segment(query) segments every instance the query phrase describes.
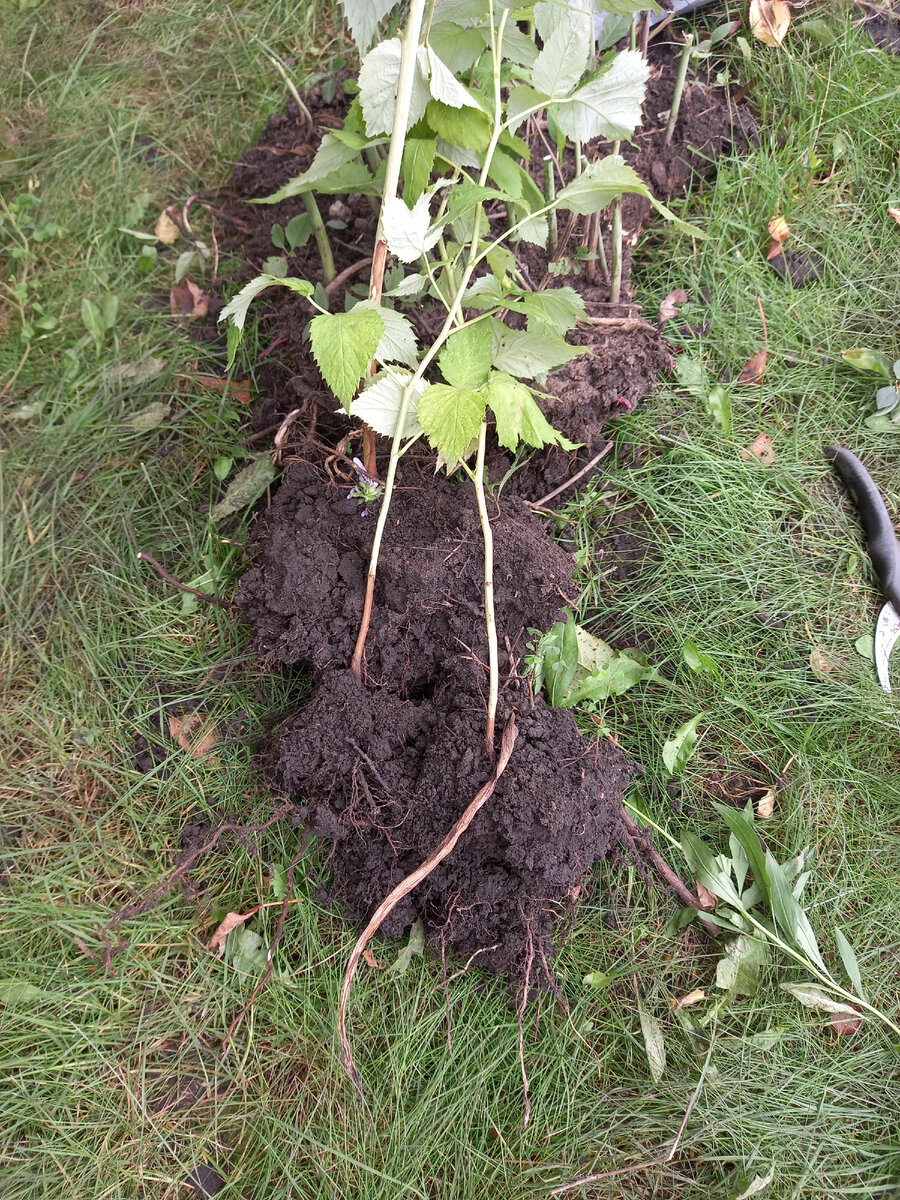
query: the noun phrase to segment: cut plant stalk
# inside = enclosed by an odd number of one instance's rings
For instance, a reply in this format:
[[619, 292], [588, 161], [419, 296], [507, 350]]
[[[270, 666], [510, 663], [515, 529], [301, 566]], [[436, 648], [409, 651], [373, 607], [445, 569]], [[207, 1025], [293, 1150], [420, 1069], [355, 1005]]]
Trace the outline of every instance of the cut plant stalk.
[[479, 436], [476, 464], [473, 479], [484, 544], [484, 596], [485, 618], [489, 657], [489, 689], [485, 737], [485, 749], [490, 762], [494, 761], [494, 734], [499, 691], [499, 672], [497, 635], [495, 618], [493, 572], [493, 536], [486, 505], [484, 484], [487, 423], [482, 421]]
[[663, 143], [667, 146], [671, 144], [682, 101], [687, 72], [693, 48], [693, 34], [688, 32], [679, 62], [674, 88], [673, 97]]
[[[552, 159], [549, 155], [544, 157], [544, 194], [547, 204], [551, 205], [555, 202], [556, 196], [555, 170]], [[555, 257], [558, 244], [558, 226], [556, 209], [553, 209], [548, 215], [549, 234], [548, 239], [548, 251], [551, 258]]]

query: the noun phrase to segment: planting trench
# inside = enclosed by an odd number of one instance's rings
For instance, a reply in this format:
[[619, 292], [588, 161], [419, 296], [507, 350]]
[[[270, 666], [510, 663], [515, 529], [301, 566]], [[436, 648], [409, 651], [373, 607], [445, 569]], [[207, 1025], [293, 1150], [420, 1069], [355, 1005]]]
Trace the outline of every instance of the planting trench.
[[[253, 417], [258, 446], [294, 413], [282, 450], [285, 472], [271, 505], [256, 521], [252, 562], [239, 587], [238, 602], [266, 668], [300, 667], [312, 676], [312, 696], [280, 732], [269, 756], [273, 789], [298, 799], [309, 829], [332, 843], [333, 892], [353, 921], [364, 921], [392, 888], [432, 853], [493, 770], [483, 750], [487, 686], [487, 647], [483, 618], [483, 545], [471, 484], [434, 475], [432, 457], [418, 448], [404, 459], [381, 554], [362, 682], [347, 668], [359, 625], [375, 518], [347, 495], [355, 481], [350, 461], [360, 444], [320, 376], [304, 335], [311, 314], [301, 301], [275, 290], [260, 311], [259, 405]], [[585, 739], [568, 710], [549, 710], [521, 676], [530, 630], [547, 630], [577, 598], [573, 557], [552, 539], [550, 524], [529, 506], [574, 475], [606, 442], [608, 421], [644, 397], [673, 360], [657, 329], [629, 302], [630, 250], [651, 208], [647, 201], [630, 195], [623, 204], [626, 239], [623, 305], [610, 307], [608, 283], [578, 275], [558, 280], [581, 290], [592, 323], [570, 337], [592, 351], [549, 377], [545, 414], [581, 451], [539, 451], [488, 501], [495, 542], [495, 583], [502, 677], [498, 729], [514, 714], [519, 733], [512, 757], [493, 795], [455, 849], [388, 917], [383, 932], [398, 935], [421, 915], [430, 941], [516, 978], [546, 979], [554, 952], [554, 925], [576, 901], [587, 873], [627, 841], [621, 794], [637, 766], [609, 741]], [[672, 146], [662, 144], [674, 79], [673, 58], [664, 48], [655, 51], [643, 126], [625, 155], [663, 200], [724, 153], [745, 147], [753, 127], [748, 111], [705, 82], [688, 85]], [[246, 232], [238, 251], [247, 266], [229, 293], [272, 255], [271, 228], [303, 210], [297, 198], [268, 208], [244, 203], [270, 194], [309, 165], [318, 143], [293, 107], [269, 121], [259, 144], [235, 169], [231, 211]], [[343, 309], [343, 289], [367, 282], [376, 221], [364, 197], [318, 198], [331, 229], [336, 271], [346, 282], [331, 290], [332, 310]], [[306, 99], [319, 131], [340, 125], [342, 111], [314, 89]], [[314, 244], [288, 257], [291, 275], [322, 279]], [[547, 255], [523, 245], [519, 262], [535, 287], [546, 277]], [[425, 338], [438, 317], [420, 306], [408, 313]], [[488, 456], [495, 483], [512, 465], [496, 445]], [[536, 138], [535, 165], [545, 153]]]

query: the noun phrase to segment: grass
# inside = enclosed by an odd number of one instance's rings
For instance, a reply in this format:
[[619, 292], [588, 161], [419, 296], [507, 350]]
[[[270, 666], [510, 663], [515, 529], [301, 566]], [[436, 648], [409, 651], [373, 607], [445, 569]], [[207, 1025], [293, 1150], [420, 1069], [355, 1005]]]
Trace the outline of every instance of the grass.
[[[28, 277], [27, 314], [36, 300], [61, 326], [38, 333], [24, 362], [18, 308], [4, 297], [0, 381], [20, 372], [4, 400], [0, 600], [4, 619], [0, 868], [6, 871], [0, 945], [0, 1191], [9, 1199], [184, 1196], [183, 1179], [200, 1162], [228, 1177], [227, 1197], [527, 1197], [580, 1177], [666, 1155], [707, 1056], [670, 1014], [669, 998], [712, 983], [715, 958], [694, 934], [669, 935], [670, 901], [621, 865], [589, 890], [557, 965], [571, 1017], [544, 1001], [530, 1017], [524, 1045], [534, 1111], [524, 1131], [516, 1018], [501, 984], [470, 972], [444, 987], [440, 962], [416, 958], [401, 978], [365, 973], [355, 989], [350, 1025], [368, 1089], [361, 1104], [341, 1074], [334, 1046], [335, 1000], [354, 932], [319, 899], [323, 866], [315, 846], [304, 857], [273, 980], [221, 1051], [255, 981], [205, 949], [219, 914], [274, 899], [270, 876], [298, 852], [297, 832], [285, 825], [217, 847], [157, 907], [122, 927], [126, 943], [107, 971], [99, 931], [115, 909], [147, 894], [172, 867], [186, 826], [264, 820], [272, 807], [252, 753], [298, 697], [294, 681], [260, 673], [229, 614], [184, 603], [135, 558], [144, 549], [198, 587], [227, 589], [240, 565], [244, 526], [223, 542], [204, 516], [215, 489], [212, 462], [241, 452], [240, 406], [184, 381], [210, 361], [152, 298], [169, 289], [173, 255], [141, 277], [138, 243], [118, 227], [150, 228], [164, 204], [227, 183], [230, 165], [284, 98], [264, 53], [274, 50], [301, 83], [343, 45], [320, 8], [279, 2], [3, 5], [1, 183], [5, 206], [27, 191], [41, 200], [13, 225], [3, 207], [3, 279]], [[727, 437], [686, 393], [669, 384], [620, 425], [618, 441], [639, 447], [565, 510], [582, 557], [586, 612], [599, 632], [647, 648], [672, 685], [637, 688], [603, 714], [614, 735], [648, 770], [632, 798], [676, 834], [684, 827], [725, 845], [710, 799], [748, 783], [778, 791], [766, 834], [779, 858], [811, 844], [816, 864], [806, 893], [813, 923], [837, 971], [830, 930], [840, 924], [857, 950], [869, 998], [896, 1014], [899, 911], [895, 712], [853, 643], [871, 628], [876, 603], [855, 523], [827, 473], [820, 446], [835, 439], [860, 451], [900, 511], [894, 442], [864, 429], [858, 408], [872, 388], [840, 365], [839, 350], [859, 342], [896, 354], [898, 231], [885, 209], [900, 198], [893, 105], [900, 68], [834, 19], [833, 45], [793, 34], [788, 49], [730, 63], [762, 103], [762, 142], [745, 160], [720, 162], [717, 182], [684, 205], [713, 235], [699, 245], [660, 233], [642, 247], [642, 299], [649, 309], [676, 286], [692, 289], [691, 322], [710, 329], [684, 349], [733, 377], [761, 346], [760, 296], [769, 328], [769, 364], [763, 388], [733, 387], [734, 427]], [[875, 1027], [838, 1039], [776, 986], [799, 972], [774, 960], [756, 996], [738, 1001], [718, 1024], [714, 1051], [677, 1156], [671, 1163], [571, 1192], [590, 1197], [727, 1197], [775, 1165], [771, 1197], [896, 1196], [900, 1182], [897, 1056]], [[135, 768], [134, 738], [197, 706], [217, 722], [216, 764], [169, 747], [149, 774]], [[765, 223], [780, 206], [797, 246], [816, 249], [828, 265], [823, 282], [794, 292], [765, 267]], [[674, 789], [660, 764], [663, 741], [697, 711], [706, 712], [700, 746]], [[610, 516], [649, 546], [639, 574], [610, 580]], [[664, 1025], [669, 1067], [658, 1085], [649, 1076], [634, 991]], [[80, 319], [83, 297], [119, 296], [119, 320], [96, 347]], [[775, 466], [742, 462], [738, 452], [763, 430], [774, 438]], [[692, 674], [681, 658], [687, 637], [716, 662], [719, 674]], [[126, 418], [153, 403], [172, 407], [157, 427], [135, 432]], [[121, 367], [155, 357], [165, 365], [142, 383], [123, 377]], [[252, 924], [270, 942], [279, 910], [270, 906]], [[581, 985], [589, 970], [613, 976], [602, 990]], [[814, 648], [829, 671], [810, 672]]]

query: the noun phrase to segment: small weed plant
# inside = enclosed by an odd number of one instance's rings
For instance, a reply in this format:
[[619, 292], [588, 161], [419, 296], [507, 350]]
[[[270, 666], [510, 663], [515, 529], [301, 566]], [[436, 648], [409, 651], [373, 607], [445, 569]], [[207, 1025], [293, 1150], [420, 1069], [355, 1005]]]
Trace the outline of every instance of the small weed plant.
[[[311, 166], [266, 201], [300, 196], [315, 227], [316, 195], [365, 193], [380, 209], [368, 297], [343, 312], [330, 312], [323, 291], [306, 280], [263, 274], [254, 279], [226, 306], [231, 364], [254, 296], [275, 284], [300, 294], [316, 313], [309, 326], [312, 350], [323, 376], [348, 415], [364, 422], [363, 501], [375, 499], [374, 434], [392, 439], [373, 541], [362, 620], [351, 664], [360, 675], [380, 549], [399, 465], [411, 447], [424, 438], [448, 473], [461, 468], [472, 481], [485, 540], [484, 601], [489, 651], [490, 681], [485, 745], [492, 758], [498, 689], [497, 635], [493, 611], [492, 536], [485, 497], [485, 460], [489, 418], [500, 446], [514, 453], [521, 447], [572, 446], [548, 421], [537, 402], [546, 375], [583, 351], [565, 340], [586, 314], [582, 298], [569, 286], [531, 291], [518, 267], [513, 247], [522, 241], [547, 248], [558, 211], [591, 217], [631, 192], [644, 196], [675, 221], [619, 154], [582, 164], [582, 144], [596, 138], [629, 139], [639, 123], [649, 68], [638, 50], [596, 55], [593, 0], [567, 5], [539, 3], [514, 12], [497, 0], [412, 0], [403, 32], [370, 46], [379, 23], [398, 7], [391, 1], [343, 0], [346, 16], [363, 58], [355, 95], [342, 128], [326, 132]], [[564, 186], [540, 189], [527, 169], [529, 123], [541, 117], [561, 140], [574, 142], [577, 175]], [[435, 305], [444, 318], [430, 345], [422, 346], [401, 306], [412, 301]], [[615, 12], [625, 17], [647, 6], [645, 0], [614, 0]], [[384, 279], [388, 255], [402, 263]], [[505, 318], [512, 312], [526, 328], [511, 328]], [[520, 26], [540, 34], [541, 48]]]

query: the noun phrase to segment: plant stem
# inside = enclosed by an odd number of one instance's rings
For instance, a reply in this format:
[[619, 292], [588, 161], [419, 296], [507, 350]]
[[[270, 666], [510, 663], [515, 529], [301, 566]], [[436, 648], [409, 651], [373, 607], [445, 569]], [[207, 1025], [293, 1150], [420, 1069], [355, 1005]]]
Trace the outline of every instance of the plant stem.
[[[554, 205], [556, 198], [556, 189], [554, 165], [549, 155], [544, 158], [544, 178], [545, 182], [544, 195], [548, 205]], [[558, 225], [556, 208], [554, 206], [548, 215], [549, 228], [548, 251], [551, 258], [555, 257], [558, 243]]]
[[664, 145], [669, 146], [671, 143], [682, 101], [685, 82], [693, 46], [693, 35], [688, 33], [679, 63], [674, 89], [673, 97], [664, 138]]
[[335, 278], [336, 272], [333, 257], [326, 228], [314, 196], [311, 192], [303, 192], [302, 198], [306, 211], [310, 218], [312, 229], [316, 242], [322, 265], [322, 270], [327, 285]]
[[[414, 82], [420, 33], [427, 0], [411, 0], [402, 46], [394, 119], [385, 171], [382, 207], [379, 218], [370, 276], [369, 298], [380, 306], [388, 251], [383, 225], [383, 202], [396, 197]], [[387, 478], [370, 557], [363, 611], [351, 664], [353, 672], [361, 678], [362, 659], [373, 606], [374, 590], [380, 546], [392, 496], [409, 397], [409, 385], [404, 390], [392, 446]], [[363, 425], [364, 464], [368, 473], [377, 478], [375, 433], [369, 426]], [[372, 376], [377, 368], [374, 360], [369, 364], [368, 375]]]
[[[622, 198], [620, 196], [615, 203], [613, 211], [611, 231], [611, 279], [610, 300], [612, 304], [620, 303], [622, 281], [623, 259]], [[619, 148], [619, 143], [615, 143], [614, 153], [618, 154]]]
[[495, 617], [493, 575], [493, 542], [492, 531], [486, 505], [484, 483], [487, 424], [485, 419], [480, 426], [476, 463], [473, 480], [484, 542], [484, 597], [485, 619], [489, 656], [489, 688], [485, 737], [485, 749], [490, 762], [494, 761], [494, 733], [499, 690], [499, 672], [497, 635]]

